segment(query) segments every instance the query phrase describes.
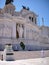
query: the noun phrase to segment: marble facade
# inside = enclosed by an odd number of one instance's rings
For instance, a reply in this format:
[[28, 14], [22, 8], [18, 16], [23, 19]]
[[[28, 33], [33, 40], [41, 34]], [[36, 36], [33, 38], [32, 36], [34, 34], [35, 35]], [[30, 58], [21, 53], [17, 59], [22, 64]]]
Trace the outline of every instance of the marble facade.
[[19, 12], [17, 12], [15, 11], [15, 7], [13, 4], [9, 4], [7, 5], [2, 9], [0, 9], [0, 44], [9, 44], [7, 43], [15, 44], [19, 44], [21, 41], [24, 42], [25, 46], [26, 44], [31, 45], [44, 46], [49, 47], [49, 27], [43, 26], [41, 26], [41, 27], [37, 25], [37, 19], [38, 15], [37, 15], [33, 12], [32, 12], [29, 10], [23, 9]]

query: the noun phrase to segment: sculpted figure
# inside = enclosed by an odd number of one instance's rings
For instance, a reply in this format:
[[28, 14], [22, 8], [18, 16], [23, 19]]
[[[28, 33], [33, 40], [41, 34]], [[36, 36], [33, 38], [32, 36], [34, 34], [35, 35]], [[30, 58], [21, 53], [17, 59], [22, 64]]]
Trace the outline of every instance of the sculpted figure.
[[18, 24], [17, 29], [17, 30], [19, 34], [19, 38], [22, 38], [23, 33], [23, 29], [21, 24], [20, 27]]

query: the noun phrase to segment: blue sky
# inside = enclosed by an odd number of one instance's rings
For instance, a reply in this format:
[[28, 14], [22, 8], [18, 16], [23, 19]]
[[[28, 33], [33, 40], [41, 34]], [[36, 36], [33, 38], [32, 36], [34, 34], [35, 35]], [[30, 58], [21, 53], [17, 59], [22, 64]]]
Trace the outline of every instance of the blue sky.
[[[49, 0], [14, 0], [13, 4], [15, 5], [16, 9], [16, 11], [20, 11], [22, 9], [22, 5], [23, 5], [30, 8], [30, 10], [34, 12], [38, 15], [39, 15], [38, 18], [38, 24], [41, 25], [42, 25], [42, 16], [44, 19], [44, 24], [45, 26], [49, 26]], [[5, 5], [5, 1], [7, 0], [0, 0], [0, 8], [3, 8]]]

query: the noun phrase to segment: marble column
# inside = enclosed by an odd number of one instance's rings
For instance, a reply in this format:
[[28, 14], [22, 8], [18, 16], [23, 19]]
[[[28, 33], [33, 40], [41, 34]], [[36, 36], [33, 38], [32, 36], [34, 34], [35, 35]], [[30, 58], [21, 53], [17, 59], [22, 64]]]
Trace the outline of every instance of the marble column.
[[26, 40], [26, 25], [24, 25], [24, 37]]
[[16, 38], [16, 23], [13, 23], [12, 28], [12, 37], [15, 38]]

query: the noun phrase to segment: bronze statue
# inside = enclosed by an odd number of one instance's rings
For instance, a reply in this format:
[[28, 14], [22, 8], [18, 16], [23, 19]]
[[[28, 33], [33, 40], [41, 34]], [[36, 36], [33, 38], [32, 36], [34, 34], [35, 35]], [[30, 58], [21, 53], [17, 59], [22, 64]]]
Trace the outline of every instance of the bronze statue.
[[26, 8], [26, 7], [22, 5], [23, 9], [29, 10], [29, 7]]
[[13, 2], [13, 0], [6, 0], [5, 5], [6, 5]]

